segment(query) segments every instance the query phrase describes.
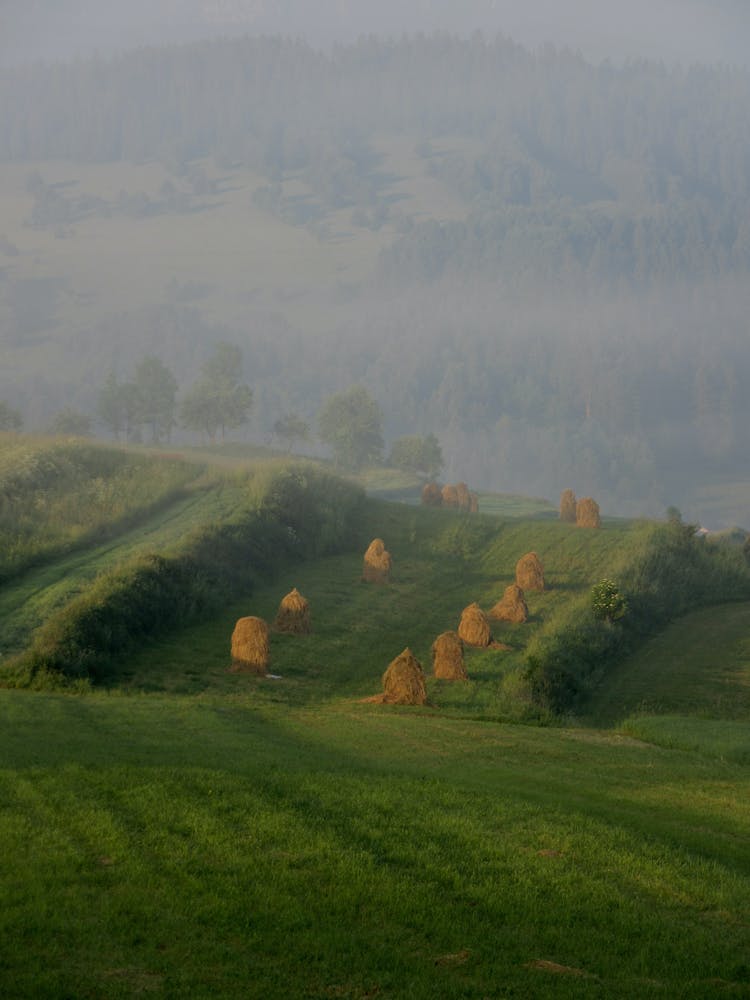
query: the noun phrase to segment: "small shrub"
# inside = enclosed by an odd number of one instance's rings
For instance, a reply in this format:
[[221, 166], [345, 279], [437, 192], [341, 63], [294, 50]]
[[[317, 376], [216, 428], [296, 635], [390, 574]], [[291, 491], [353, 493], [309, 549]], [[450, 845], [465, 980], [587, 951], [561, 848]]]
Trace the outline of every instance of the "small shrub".
[[627, 609], [627, 602], [611, 579], [604, 579], [593, 587], [590, 595], [592, 611], [596, 619], [602, 621], [613, 622], [624, 617]]

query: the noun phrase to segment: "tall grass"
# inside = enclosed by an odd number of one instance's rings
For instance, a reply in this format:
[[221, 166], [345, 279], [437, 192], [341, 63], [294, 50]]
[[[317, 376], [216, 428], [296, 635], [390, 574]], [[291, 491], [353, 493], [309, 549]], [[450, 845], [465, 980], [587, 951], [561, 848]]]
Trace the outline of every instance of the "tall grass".
[[114, 448], [81, 441], [58, 441], [0, 434], [0, 582], [9, 579], [32, 566], [96, 539], [116, 534], [133, 521], [174, 500], [202, 471], [201, 465], [175, 460], [155, 459]]

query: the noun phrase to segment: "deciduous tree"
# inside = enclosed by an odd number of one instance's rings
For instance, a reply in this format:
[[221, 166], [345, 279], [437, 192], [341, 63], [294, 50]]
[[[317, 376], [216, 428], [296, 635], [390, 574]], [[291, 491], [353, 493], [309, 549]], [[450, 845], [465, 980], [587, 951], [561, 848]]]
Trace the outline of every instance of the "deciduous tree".
[[310, 428], [308, 423], [295, 413], [288, 413], [275, 421], [272, 430], [274, 434], [290, 451], [296, 441], [305, 441], [309, 439]]
[[332, 449], [336, 463], [342, 468], [356, 470], [367, 464], [380, 461], [382, 457], [383, 446], [381, 409], [376, 401], [363, 386], [353, 386], [347, 391], [332, 395], [324, 403], [318, 415], [318, 427], [320, 439]]
[[438, 439], [431, 433], [425, 437], [414, 435], [402, 436], [393, 442], [389, 458], [389, 464], [405, 471], [409, 471], [429, 479], [437, 476], [444, 465], [444, 459]]
[[159, 358], [153, 355], [148, 355], [136, 367], [134, 381], [136, 389], [137, 413], [139, 422], [146, 425], [150, 428], [152, 443], [159, 443], [165, 436], [168, 440], [175, 422], [175, 414], [177, 382], [173, 374]]
[[219, 430], [223, 439], [227, 429], [236, 428], [247, 422], [253, 401], [252, 389], [240, 381], [242, 374], [242, 352], [238, 346], [223, 342], [217, 345], [213, 353], [203, 366], [200, 376], [184, 396], [180, 410], [181, 421], [186, 428], [204, 433], [210, 441], [214, 441]]

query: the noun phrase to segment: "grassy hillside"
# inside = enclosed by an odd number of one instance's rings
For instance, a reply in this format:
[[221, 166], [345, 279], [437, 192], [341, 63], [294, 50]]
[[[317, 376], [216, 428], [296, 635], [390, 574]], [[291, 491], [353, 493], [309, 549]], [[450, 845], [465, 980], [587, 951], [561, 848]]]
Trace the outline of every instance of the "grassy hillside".
[[29, 567], [104, 538], [113, 537], [147, 515], [174, 502], [185, 494], [188, 484], [194, 484], [203, 470], [200, 465], [161, 457], [155, 459], [82, 441], [27, 437], [0, 433], [0, 580], [16, 575]]
[[598, 721], [620, 722], [632, 713], [655, 714], [675, 714], [732, 720], [747, 719], [750, 715], [750, 604], [740, 603], [718, 607], [711, 606], [679, 618], [637, 652], [614, 668], [605, 687], [594, 694], [589, 708]]
[[488, 997], [743, 997], [748, 993], [749, 862], [746, 836], [750, 790], [746, 768], [688, 752], [665, 750], [612, 734], [482, 724], [349, 702], [317, 708], [261, 707], [253, 691], [230, 698], [83, 698], [0, 692], [0, 785], [5, 803], [0, 838], [3, 852], [0, 989], [13, 997], [130, 996], [469, 998]]
[[[744, 997], [750, 989], [750, 853], [744, 833], [750, 821], [745, 653], [748, 603], [693, 613], [601, 674], [590, 698], [588, 728], [524, 726], [499, 720], [556, 721], [532, 701], [527, 651], [566, 639], [593, 583], [620, 566], [632, 582], [652, 539], [668, 574], [686, 531], [666, 547], [652, 527], [614, 520], [590, 532], [542, 516], [471, 516], [373, 500], [357, 505], [355, 523], [336, 521], [351, 491], [322, 474], [280, 464], [239, 476], [227, 473], [106, 545], [93, 545], [1, 585], [0, 596], [16, 629], [31, 628], [23, 609], [55, 601], [51, 579], [72, 584], [58, 619], [74, 623], [93, 608], [105, 614], [115, 577], [132, 600], [145, 551], [156, 549], [168, 565], [189, 555], [203, 574], [207, 547], [235, 576], [217, 578], [221, 600], [131, 639], [128, 654], [111, 650], [83, 694], [0, 690], [0, 850], [7, 860], [0, 874], [0, 994], [19, 998], [58, 997], [384, 998], [583, 997]], [[503, 593], [518, 556], [533, 547], [544, 561], [549, 590], [529, 596], [530, 622], [494, 629], [506, 649], [467, 652], [468, 684], [428, 680], [429, 707], [401, 709], [368, 703], [389, 660], [408, 644], [428, 668], [431, 641], [474, 599], [487, 607]], [[280, 597], [294, 585], [311, 601], [314, 631], [310, 636], [272, 635], [271, 678], [228, 673], [229, 637], [237, 616], [274, 616]], [[391, 586], [360, 583], [362, 548], [376, 534], [384, 538], [395, 559]], [[294, 529], [300, 552], [280, 548], [279, 524]], [[92, 583], [91, 574], [116, 557], [123, 564]], [[704, 568], [715, 561], [710, 548], [694, 556]], [[251, 564], [248, 575], [237, 571], [232, 552]], [[226, 548], [222, 525], [231, 527], [234, 548]], [[269, 547], [256, 533], [259, 515]]]

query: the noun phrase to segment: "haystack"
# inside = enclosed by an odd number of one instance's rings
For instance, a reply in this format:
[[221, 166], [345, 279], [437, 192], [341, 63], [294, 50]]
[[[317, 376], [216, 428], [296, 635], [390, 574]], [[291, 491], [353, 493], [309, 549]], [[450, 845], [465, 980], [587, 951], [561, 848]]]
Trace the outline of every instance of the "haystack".
[[582, 498], [577, 502], [576, 509], [576, 524], [580, 527], [595, 528], [599, 528], [601, 525], [599, 506], [593, 498]]
[[464, 482], [460, 482], [455, 485], [458, 506], [460, 510], [468, 512], [470, 509], [470, 493], [467, 484]]
[[479, 498], [477, 494], [472, 491], [469, 495], [469, 513], [478, 513], [479, 509]]
[[576, 523], [576, 507], [577, 503], [575, 494], [572, 489], [567, 489], [562, 492], [560, 499], [559, 516], [561, 521], [572, 523]]
[[385, 584], [389, 583], [392, 566], [391, 554], [386, 550], [383, 540], [376, 537], [370, 544], [364, 556], [363, 572], [362, 579], [366, 582]]
[[391, 662], [383, 675], [382, 680], [384, 693], [382, 699], [384, 703], [406, 705], [424, 705], [427, 701], [424, 672], [422, 666], [408, 647], [398, 657]]
[[438, 483], [434, 482], [428, 482], [423, 487], [421, 497], [421, 501], [423, 505], [438, 507], [442, 505], [442, 490]]
[[468, 680], [464, 662], [463, 645], [461, 638], [456, 631], [448, 631], [438, 635], [431, 648], [433, 674], [437, 678], [453, 681]]
[[518, 562], [516, 566], [516, 584], [524, 591], [543, 591], [545, 588], [543, 567], [538, 555], [534, 552], [530, 552], [523, 556]]
[[459, 502], [457, 490], [455, 485], [448, 484], [442, 487], [442, 506], [450, 508], [458, 508]]
[[525, 623], [528, 618], [528, 609], [523, 590], [516, 584], [511, 584], [505, 590], [503, 596], [488, 613], [488, 618], [496, 620], [517, 623]]
[[465, 608], [462, 614], [458, 629], [458, 635], [467, 645], [478, 647], [488, 647], [492, 641], [491, 629], [486, 616], [476, 602]]
[[309, 634], [311, 630], [311, 619], [309, 601], [295, 588], [283, 598], [280, 604], [274, 624], [275, 631], [294, 634]]
[[253, 616], [239, 618], [236, 624], [232, 635], [231, 646], [232, 665], [230, 669], [234, 672], [247, 672], [265, 675], [269, 664], [269, 631], [267, 623], [263, 619]]

